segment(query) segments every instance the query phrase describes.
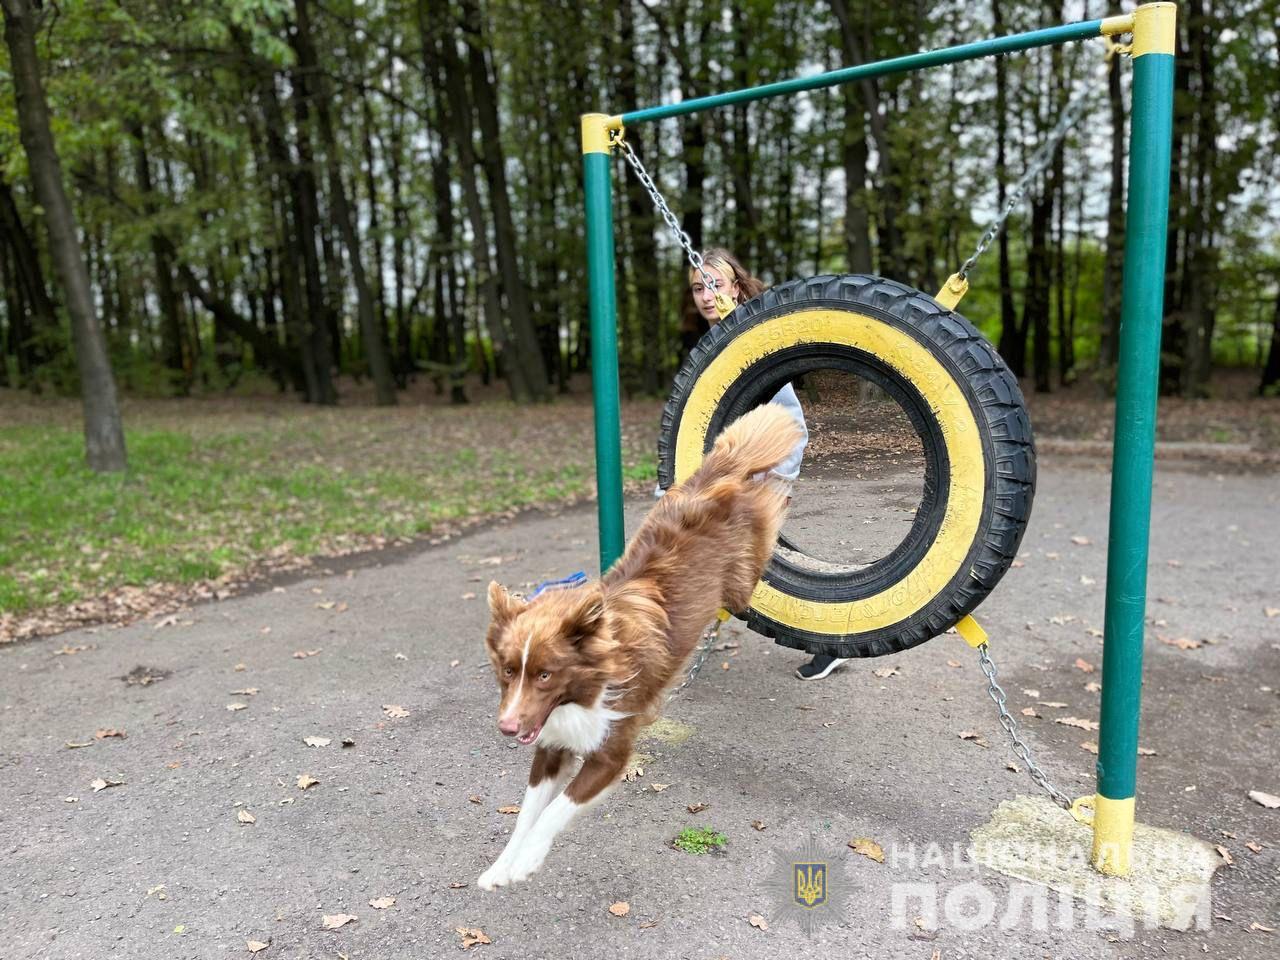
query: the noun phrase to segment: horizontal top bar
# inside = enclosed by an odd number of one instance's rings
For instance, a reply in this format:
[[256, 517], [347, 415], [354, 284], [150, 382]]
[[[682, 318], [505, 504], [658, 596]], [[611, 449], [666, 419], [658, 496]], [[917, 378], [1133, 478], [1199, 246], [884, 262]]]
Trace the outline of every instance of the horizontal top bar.
[[[832, 86], [854, 81], [1095, 37], [1103, 34], [1104, 20], [1090, 20], [915, 54], [731, 92], [703, 97], [678, 103], [641, 109], [621, 115], [620, 120], [625, 125], [689, 114], [720, 106], [757, 100], [785, 94]], [[1105, 20], [1109, 34], [1120, 24]]]

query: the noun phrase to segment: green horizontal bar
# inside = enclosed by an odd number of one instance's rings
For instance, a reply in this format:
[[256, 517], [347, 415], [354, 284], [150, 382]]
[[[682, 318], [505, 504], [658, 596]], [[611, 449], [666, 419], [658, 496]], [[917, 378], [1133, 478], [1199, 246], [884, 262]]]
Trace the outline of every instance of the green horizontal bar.
[[621, 115], [622, 123], [626, 125], [689, 114], [716, 107], [842, 84], [848, 82], [915, 70], [1100, 36], [1102, 20], [1090, 20], [895, 58], [731, 92], [703, 97], [679, 103], [641, 109]]

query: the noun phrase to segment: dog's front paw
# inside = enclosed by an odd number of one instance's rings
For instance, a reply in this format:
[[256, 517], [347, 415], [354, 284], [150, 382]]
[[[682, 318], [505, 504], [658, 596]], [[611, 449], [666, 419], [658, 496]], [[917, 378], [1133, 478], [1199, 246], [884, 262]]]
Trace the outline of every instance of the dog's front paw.
[[508, 866], [507, 873], [508, 882], [513, 884], [525, 881], [540, 869], [547, 853], [547, 849], [531, 848], [527, 847], [515, 856]]
[[479, 888], [487, 891], [491, 891], [512, 882], [506, 863], [500, 859], [480, 875], [477, 882]]

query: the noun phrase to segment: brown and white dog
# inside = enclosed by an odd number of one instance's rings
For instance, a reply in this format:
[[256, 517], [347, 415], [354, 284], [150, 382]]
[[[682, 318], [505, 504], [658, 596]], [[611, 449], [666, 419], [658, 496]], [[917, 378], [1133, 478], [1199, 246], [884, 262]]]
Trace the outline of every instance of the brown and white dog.
[[[513, 834], [498, 860], [479, 877], [478, 886], [487, 890], [525, 880], [540, 868], [555, 838], [581, 810], [595, 803], [622, 777], [639, 729], [658, 718], [669, 686], [678, 678], [703, 631], [721, 608], [745, 611], [775, 544], [789, 498], [783, 486], [759, 477], [785, 460], [802, 436], [799, 426], [783, 407], [766, 403], [729, 425], [693, 476], [668, 491], [652, 509], [621, 558], [600, 580], [576, 589], [550, 592], [526, 603], [495, 582], [488, 587], [492, 619], [485, 643], [502, 691], [497, 724], [502, 733], [535, 748], [528, 785]], [[584, 759], [575, 776], [572, 769], [575, 755]]]

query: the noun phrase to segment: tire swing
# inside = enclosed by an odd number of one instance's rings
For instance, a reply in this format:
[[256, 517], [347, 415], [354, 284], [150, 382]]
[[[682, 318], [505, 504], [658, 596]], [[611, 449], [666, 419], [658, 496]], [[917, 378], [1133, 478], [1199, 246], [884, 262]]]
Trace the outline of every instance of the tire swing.
[[776, 550], [743, 618], [753, 630], [783, 645], [840, 657], [881, 656], [910, 648], [954, 627], [991, 592], [1014, 559], [1031, 511], [1036, 469], [1031, 429], [1017, 381], [988, 342], [966, 319], [923, 293], [893, 281], [863, 275], [819, 276], [778, 285], [740, 306], [705, 334], [680, 371], [663, 414], [659, 450], [659, 482], [664, 488], [692, 474], [722, 428], [798, 376], [821, 368], [847, 371], [875, 383], [902, 406], [919, 437], [925, 458], [924, 495], [908, 534], [889, 555], [861, 569], [824, 570], [794, 561], [793, 550]]
[[[888, 555], [862, 568], [796, 563], [802, 552], [782, 538], [742, 618], [752, 629], [782, 645], [837, 657], [875, 657], [903, 651], [954, 628], [981, 653], [987, 670], [986, 635], [970, 614], [999, 582], [1014, 560], [1032, 510], [1037, 464], [1031, 427], [1018, 383], [992, 345], [955, 308], [968, 290], [968, 275], [1085, 108], [1084, 95], [1065, 106], [1057, 125], [1028, 161], [1027, 168], [972, 254], [935, 297], [892, 280], [866, 275], [828, 275], [781, 283], [740, 306], [716, 290], [720, 321], [705, 333], [680, 370], [663, 414], [659, 446], [658, 482], [664, 489], [691, 475], [722, 429], [799, 375], [821, 369], [844, 370], [877, 384], [904, 409], [923, 447], [925, 471], [922, 501], [906, 537]], [[611, 135], [704, 282], [714, 291], [717, 286], [621, 129]]]

